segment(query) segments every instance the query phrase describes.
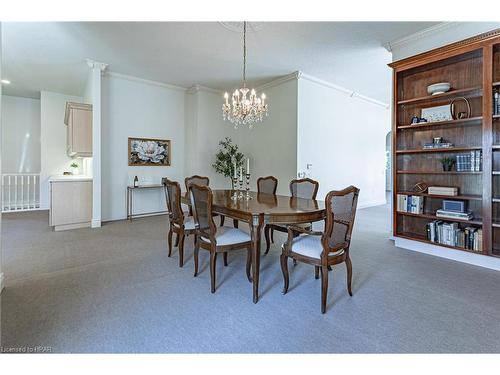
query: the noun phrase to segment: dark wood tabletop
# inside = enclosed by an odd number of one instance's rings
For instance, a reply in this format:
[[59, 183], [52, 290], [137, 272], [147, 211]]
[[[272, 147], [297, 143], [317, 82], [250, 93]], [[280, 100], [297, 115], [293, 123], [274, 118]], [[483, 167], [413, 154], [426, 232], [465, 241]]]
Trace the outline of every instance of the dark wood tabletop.
[[[323, 220], [325, 216], [325, 206], [323, 201], [308, 199], [296, 198], [288, 196], [257, 193], [249, 191], [250, 199], [243, 198], [236, 200], [232, 198], [234, 190], [213, 190], [213, 203], [212, 207], [214, 212], [235, 219], [246, 222], [250, 225], [250, 230], [253, 244], [252, 255], [252, 267], [253, 299], [254, 303], [258, 303], [258, 293], [260, 266], [260, 246], [261, 232], [264, 224], [280, 224], [278, 223], [294, 224], [311, 222]], [[184, 195], [183, 202], [189, 204], [188, 196]]]

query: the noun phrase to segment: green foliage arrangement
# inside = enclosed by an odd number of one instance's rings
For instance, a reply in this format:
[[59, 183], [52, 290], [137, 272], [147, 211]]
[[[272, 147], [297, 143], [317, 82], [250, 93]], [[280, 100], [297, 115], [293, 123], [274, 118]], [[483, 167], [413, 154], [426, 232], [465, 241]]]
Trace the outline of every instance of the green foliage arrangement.
[[231, 186], [234, 188], [232, 185], [232, 178], [234, 175], [234, 168], [236, 163], [236, 169], [238, 170], [243, 164], [244, 154], [238, 151], [238, 146], [232, 142], [232, 140], [228, 137], [224, 138], [226, 139], [220, 141], [219, 144], [220, 148], [216, 154], [215, 161], [212, 165], [216, 172], [221, 174], [225, 177], [231, 179]]

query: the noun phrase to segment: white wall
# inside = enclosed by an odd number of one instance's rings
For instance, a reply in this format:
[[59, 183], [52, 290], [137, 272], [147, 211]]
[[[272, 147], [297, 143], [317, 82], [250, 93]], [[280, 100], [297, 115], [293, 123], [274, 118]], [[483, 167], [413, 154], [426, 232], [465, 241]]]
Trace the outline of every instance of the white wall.
[[269, 115], [262, 123], [257, 123], [251, 130], [246, 126], [241, 126], [237, 129], [229, 122], [223, 120], [221, 109], [223, 101], [222, 93], [214, 92], [202, 89], [186, 94], [186, 175], [199, 174], [209, 176], [211, 188], [230, 188], [230, 180], [216, 173], [212, 167], [220, 140], [229, 137], [239, 146], [241, 152], [250, 158], [252, 179], [251, 184], [251, 189], [256, 190], [256, 181], [259, 176], [275, 175], [279, 180], [278, 193], [288, 194], [288, 182], [296, 176], [297, 116], [297, 80], [290, 80], [283, 83], [260, 90], [266, 93], [270, 110]]
[[4, 95], [2, 98], [2, 150], [3, 154], [2, 163], [2, 169], [3, 173], [39, 173], [41, 168], [40, 159], [41, 154], [40, 145], [40, 100], [36, 99], [8, 96]]
[[[102, 221], [124, 219], [126, 216], [126, 187], [133, 183], [133, 179], [136, 174], [141, 182], [160, 183], [162, 177], [166, 176], [177, 180], [184, 180], [184, 91], [115, 76], [105, 75], [102, 82]], [[128, 167], [128, 137], [171, 139], [172, 152], [171, 167]], [[165, 210], [165, 199], [162, 190], [151, 191], [138, 191], [134, 197], [134, 213]]]
[[393, 61], [395, 61], [421, 53], [449, 44], [469, 38], [485, 32], [500, 28], [500, 22], [448, 22], [438, 25], [437, 27], [431, 28], [422, 33], [418, 33], [414, 35], [395, 42], [392, 46], [392, 55]]
[[[389, 109], [355, 97], [351, 97], [343, 92], [312, 81], [306, 78], [300, 78], [298, 85], [299, 94], [297, 163], [299, 172], [308, 172], [308, 176], [319, 181], [320, 187], [317, 198], [323, 199], [328, 191], [354, 185], [360, 189], [360, 193], [358, 207], [366, 207], [385, 203], [385, 137], [391, 126]], [[308, 171], [305, 167], [309, 162], [313, 167]]]
[[84, 98], [77, 96], [71, 96], [42, 90], [40, 102], [41, 132], [40, 138], [41, 143], [40, 200], [40, 207], [47, 210], [49, 206], [49, 187], [48, 178], [52, 175], [59, 175], [66, 171], [70, 170], [69, 166], [73, 160], [66, 154], [66, 126], [64, 122], [65, 106], [67, 101], [82, 102]]

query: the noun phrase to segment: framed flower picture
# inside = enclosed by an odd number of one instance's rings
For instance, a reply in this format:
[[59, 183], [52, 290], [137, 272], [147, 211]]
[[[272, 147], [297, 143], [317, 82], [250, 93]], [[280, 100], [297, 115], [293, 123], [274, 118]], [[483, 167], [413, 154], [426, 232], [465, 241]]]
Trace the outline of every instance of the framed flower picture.
[[171, 151], [170, 140], [142, 138], [132, 138], [128, 137], [128, 166], [170, 166], [171, 160]]

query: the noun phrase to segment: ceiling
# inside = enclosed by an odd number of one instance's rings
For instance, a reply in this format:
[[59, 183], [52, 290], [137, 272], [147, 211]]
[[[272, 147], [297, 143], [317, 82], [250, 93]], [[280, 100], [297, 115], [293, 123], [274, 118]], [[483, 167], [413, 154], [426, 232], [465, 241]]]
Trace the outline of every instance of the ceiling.
[[[94, 22], [10, 23], [2, 23], [3, 51], [3, 78], [10, 80], [12, 85], [4, 86], [5, 94], [33, 97], [39, 96], [40, 89], [75, 95], [82, 94], [88, 70], [86, 58], [109, 64], [110, 71], [188, 88], [196, 84], [223, 90], [235, 89], [242, 77], [242, 38], [239, 23], [199, 22]], [[262, 22], [250, 24], [247, 36], [247, 78], [255, 86], [298, 70], [321, 79], [337, 84], [384, 102], [389, 102], [390, 92], [387, 82], [390, 72], [386, 65], [391, 59], [390, 53], [382, 47], [385, 43], [399, 39], [437, 24], [437, 22]]]

